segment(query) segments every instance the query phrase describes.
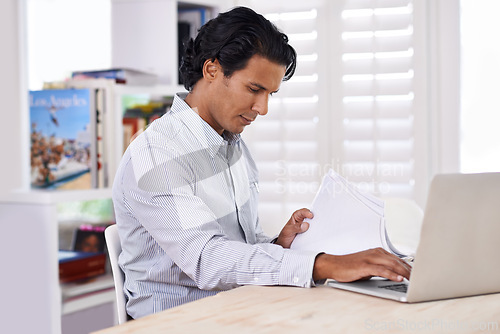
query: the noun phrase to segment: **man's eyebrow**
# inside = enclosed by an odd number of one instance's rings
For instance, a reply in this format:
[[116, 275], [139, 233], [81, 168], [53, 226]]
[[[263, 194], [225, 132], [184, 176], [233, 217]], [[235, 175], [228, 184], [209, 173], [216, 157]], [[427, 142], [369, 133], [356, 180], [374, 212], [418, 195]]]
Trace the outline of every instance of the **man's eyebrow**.
[[[268, 89], [260, 84], [254, 82], [250, 82], [250, 84], [256, 87], [257, 87], [262, 90], [267, 91]], [[280, 90], [279, 89], [277, 90], [270, 93], [276, 93]]]

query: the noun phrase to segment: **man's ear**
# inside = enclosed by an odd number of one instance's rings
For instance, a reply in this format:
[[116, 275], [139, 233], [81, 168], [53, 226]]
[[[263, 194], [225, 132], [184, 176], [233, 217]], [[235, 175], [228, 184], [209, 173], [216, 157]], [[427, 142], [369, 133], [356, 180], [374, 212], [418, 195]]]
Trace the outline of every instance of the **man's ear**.
[[213, 81], [221, 71], [222, 69], [217, 59], [216, 58], [213, 62], [211, 59], [207, 59], [209, 60], [206, 60], [203, 66], [203, 77], [209, 81]]

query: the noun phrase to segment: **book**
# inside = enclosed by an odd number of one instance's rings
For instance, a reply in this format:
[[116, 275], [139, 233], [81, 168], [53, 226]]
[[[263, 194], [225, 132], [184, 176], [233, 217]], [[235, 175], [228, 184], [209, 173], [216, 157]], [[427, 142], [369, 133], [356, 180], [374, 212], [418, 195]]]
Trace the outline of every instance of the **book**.
[[93, 277], [104, 274], [106, 265], [106, 253], [101, 253], [80, 252], [64, 250], [59, 250], [59, 278], [61, 283], [70, 282]]
[[[209, 14], [209, 10], [205, 7], [189, 7], [185, 8], [178, 8], [178, 63], [179, 67], [180, 67], [185, 51], [185, 43], [189, 41], [192, 37], [194, 39], [202, 25], [206, 24]], [[182, 78], [179, 74], [178, 84], [183, 84]]]
[[104, 122], [105, 124], [106, 100], [105, 102], [106, 94], [105, 89], [101, 88], [95, 89], [96, 134], [96, 164], [97, 174], [96, 187], [100, 188], [104, 188], [109, 185], [108, 174], [108, 155], [106, 151], [105, 138], [105, 129]]
[[94, 78], [99, 78], [114, 79], [116, 83], [132, 85], [154, 85], [158, 83], [158, 77], [156, 74], [134, 69], [128, 68], [112, 68], [108, 69], [96, 70], [80, 71], [76, 71], [72, 72], [72, 78], [76, 80]]
[[123, 117], [122, 121], [123, 125], [123, 150], [125, 151], [129, 145], [139, 134], [143, 132], [147, 125], [147, 120], [142, 117]]
[[[191, 25], [187, 22], [178, 22], [178, 65], [179, 69], [182, 64], [182, 60], [185, 54], [185, 46], [191, 37], [190, 34]], [[183, 84], [183, 78], [182, 78], [180, 70], [179, 71], [178, 82], [179, 84]]]
[[90, 89], [57, 89], [53, 90], [29, 91], [30, 123], [31, 124], [30, 139], [31, 185], [34, 188], [55, 189], [87, 189], [96, 187], [97, 176], [96, 135], [96, 118], [94, 96]]
[[178, 22], [189, 23], [189, 34], [190, 38], [195, 38], [197, 34], [199, 29], [207, 22], [208, 14], [208, 9], [205, 7], [190, 7], [186, 8], [179, 8], [178, 13]]
[[133, 97], [129, 96], [127, 100], [122, 101], [125, 107], [124, 115], [122, 119], [123, 127], [123, 149], [125, 151], [129, 144], [148, 126], [155, 120], [167, 112], [170, 108], [173, 102], [173, 96], [165, 96], [153, 98], [148, 96], [147, 98], [141, 96]]
[[[107, 122], [109, 117], [108, 113], [108, 109], [113, 107], [112, 103], [113, 99], [113, 88], [115, 84], [112, 79], [97, 78], [82, 80], [68, 80], [64, 82], [65, 88], [78, 89], [90, 89], [94, 101], [95, 119], [96, 162], [96, 167], [97, 173], [94, 186], [97, 188], [105, 188], [109, 186], [109, 164], [108, 160], [110, 155], [109, 148], [110, 150], [109, 139], [110, 133], [105, 131]], [[52, 87], [54, 83], [46, 83], [45, 87]]]
[[102, 225], [82, 224], [79, 228], [75, 230], [72, 245], [73, 245], [72, 250], [78, 252], [101, 253], [105, 251], [106, 242], [105, 241], [104, 230], [109, 224]]
[[385, 224], [384, 201], [368, 193], [362, 192], [352, 184], [331, 169], [325, 176], [312, 204], [311, 210], [314, 215], [313, 219], [307, 219], [310, 225], [308, 231], [297, 235], [290, 248], [318, 252], [324, 252], [335, 255], [343, 255], [380, 247], [391, 253], [401, 257], [406, 256], [392, 245], [387, 233]]

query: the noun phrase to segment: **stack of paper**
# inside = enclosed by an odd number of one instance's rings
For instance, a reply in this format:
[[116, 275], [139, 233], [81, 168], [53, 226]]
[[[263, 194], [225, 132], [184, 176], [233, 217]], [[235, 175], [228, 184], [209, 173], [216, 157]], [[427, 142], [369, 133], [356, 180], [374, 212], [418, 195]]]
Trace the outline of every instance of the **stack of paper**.
[[384, 201], [369, 194], [360, 191], [341, 176], [331, 169], [325, 176], [311, 207], [315, 218], [308, 220], [310, 226], [307, 232], [297, 235], [290, 249], [307, 250], [338, 255], [342, 255], [362, 251], [367, 249], [381, 247], [390, 252], [403, 257], [390, 242], [386, 232], [384, 214]]

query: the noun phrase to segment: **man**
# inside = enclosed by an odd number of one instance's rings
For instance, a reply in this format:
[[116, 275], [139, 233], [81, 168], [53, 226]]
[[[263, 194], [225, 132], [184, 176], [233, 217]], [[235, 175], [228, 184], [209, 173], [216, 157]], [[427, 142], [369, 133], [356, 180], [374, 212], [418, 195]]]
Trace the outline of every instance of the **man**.
[[114, 182], [113, 195], [117, 222], [123, 250], [119, 262], [125, 273], [125, 289], [128, 315], [136, 318], [245, 284], [311, 286], [315, 281], [331, 278], [341, 281], [351, 281], [377, 275], [400, 281], [410, 276], [409, 268], [403, 261], [381, 249], [377, 249], [344, 256], [293, 251], [288, 249], [297, 233], [305, 232], [309, 225], [303, 220], [314, 215], [305, 208], [294, 212], [276, 240], [265, 236], [261, 229], [257, 215], [258, 177], [255, 163], [239, 134], [259, 116], [266, 115], [269, 96], [279, 90], [281, 82], [290, 78], [295, 71], [296, 55], [286, 36], [262, 16], [247, 8], [240, 7], [222, 14], [202, 27], [196, 39], [189, 42], [180, 71], [189, 94], [176, 96], [170, 111], [154, 123], [132, 142], [124, 155]]

